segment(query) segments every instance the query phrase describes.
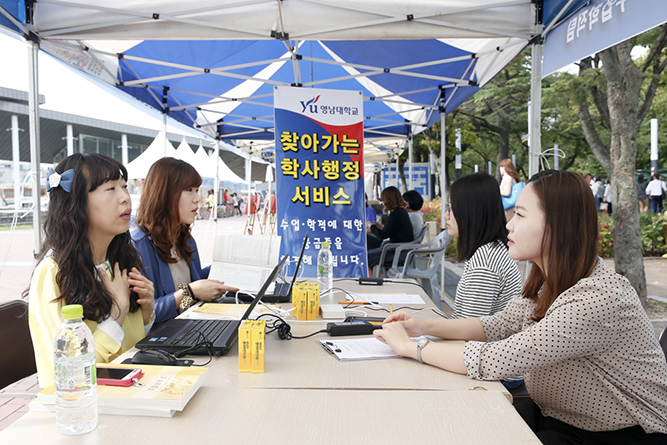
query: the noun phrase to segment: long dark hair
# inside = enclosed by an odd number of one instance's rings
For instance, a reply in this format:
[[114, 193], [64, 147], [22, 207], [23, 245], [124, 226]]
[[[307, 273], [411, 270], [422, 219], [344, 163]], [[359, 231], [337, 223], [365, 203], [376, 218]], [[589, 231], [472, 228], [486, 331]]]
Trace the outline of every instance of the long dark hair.
[[181, 224], [179, 212], [179, 202], [182, 191], [192, 187], [200, 187], [202, 180], [196, 169], [186, 162], [174, 158], [166, 157], [155, 162], [151, 167], [146, 178], [136, 219], [136, 225], [147, 234], [151, 236], [159, 257], [164, 263], [174, 263], [178, 261], [171, 256], [171, 247], [178, 251], [180, 257], [188, 263], [192, 261], [194, 251], [189, 246], [187, 242], [190, 237], [190, 224]]
[[523, 297], [538, 301], [532, 320], [538, 321], [542, 319], [553, 302], [560, 294], [574, 285], [581, 279], [590, 275], [597, 261], [598, 251], [598, 215], [594, 198], [588, 185], [580, 174], [555, 170], [546, 170], [531, 177], [527, 184], [531, 186], [539, 201], [540, 208], [545, 215], [545, 228], [542, 241], [542, 253], [547, 252], [545, 264], [546, 272], [534, 266], [524, 287]]
[[[44, 224], [45, 238], [39, 258], [40, 262], [52, 248], [54, 259], [58, 266], [56, 281], [60, 290], [60, 296], [55, 299], [64, 305], [73, 304], [83, 305], [85, 319], [101, 322], [109, 315], [112, 307], [115, 303], [113, 298], [98, 278], [98, 273], [95, 269], [91, 246], [88, 236], [89, 223], [88, 202], [89, 193], [108, 181], [123, 179], [127, 180], [127, 171], [121, 163], [110, 157], [100, 154], [73, 154], [59, 163], [55, 171], [61, 174], [70, 169], [74, 170], [71, 192], [67, 192], [61, 187], [54, 188], [50, 193], [49, 209]], [[141, 262], [138, 253], [131, 243], [130, 231], [114, 236], [107, 250], [107, 258], [111, 264], [119, 263], [121, 270], [136, 267], [142, 271]], [[130, 312], [136, 312], [139, 308], [136, 292], [132, 291], [130, 301]]]
[[458, 226], [459, 234], [457, 245], [457, 261], [464, 261], [470, 259], [478, 248], [492, 241], [499, 241], [507, 246], [507, 237], [506, 220], [498, 183], [492, 176], [480, 172], [460, 177], [450, 187], [451, 210]]

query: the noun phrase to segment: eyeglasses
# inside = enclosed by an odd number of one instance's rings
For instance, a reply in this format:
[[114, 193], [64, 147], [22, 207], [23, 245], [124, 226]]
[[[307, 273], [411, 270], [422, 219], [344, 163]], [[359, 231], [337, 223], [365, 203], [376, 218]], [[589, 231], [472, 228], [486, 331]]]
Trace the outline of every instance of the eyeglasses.
[[448, 203], [445, 207], [445, 213], [451, 213], [451, 205], [449, 204]]

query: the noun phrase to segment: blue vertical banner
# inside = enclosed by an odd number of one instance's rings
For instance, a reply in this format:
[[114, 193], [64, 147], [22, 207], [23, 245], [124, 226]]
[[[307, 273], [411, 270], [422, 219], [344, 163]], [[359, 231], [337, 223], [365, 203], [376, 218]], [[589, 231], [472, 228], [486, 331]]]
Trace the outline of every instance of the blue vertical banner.
[[287, 274], [292, 275], [306, 231], [310, 237], [302, 263], [304, 277], [317, 277], [317, 256], [322, 242], [329, 241], [334, 263], [334, 278], [367, 276], [363, 149], [363, 94], [358, 91], [348, 91], [275, 86], [274, 94], [276, 174], [278, 233], [281, 237], [281, 255], [290, 255], [290, 264]]

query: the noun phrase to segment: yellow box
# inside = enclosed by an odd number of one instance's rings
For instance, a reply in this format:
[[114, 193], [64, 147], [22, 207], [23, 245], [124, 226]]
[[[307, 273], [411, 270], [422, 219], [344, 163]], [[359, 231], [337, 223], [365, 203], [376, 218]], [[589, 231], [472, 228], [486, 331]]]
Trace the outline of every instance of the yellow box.
[[303, 283], [299, 283], [299, 286], [293, 286], [293, 303], [296, 309], [293, 313], [297, 320], [307, 320], [307, 305], [308, 289]]
[[252, 334], [253, 320], [242, 320], [238, 330], [238, 345], [239, 367], [239, 372], [251, 372], [252, 368]]
[[265, 338], [266, 322], [263, 320], [255, 320], [252, 327], [252, 354], [251, 373], [263, 373], [265, 370]]
[[319, 284], [310, 282], [307, 285], [308, 292], [307, 290], [307, 315], [306, 319], [309, 321], [313, 321], [316, 320], [319, 312]]

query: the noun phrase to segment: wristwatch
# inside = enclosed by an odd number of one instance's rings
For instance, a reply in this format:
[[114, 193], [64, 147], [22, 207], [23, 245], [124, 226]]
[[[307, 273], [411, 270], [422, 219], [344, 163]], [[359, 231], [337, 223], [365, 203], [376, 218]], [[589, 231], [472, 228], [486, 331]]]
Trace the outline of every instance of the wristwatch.
[[423, 349], [430, 343], [430, 339], [424, 338], [417, 342], [417, 358], [420, 362], [425, 363], [422, 358], [421, 354]]

